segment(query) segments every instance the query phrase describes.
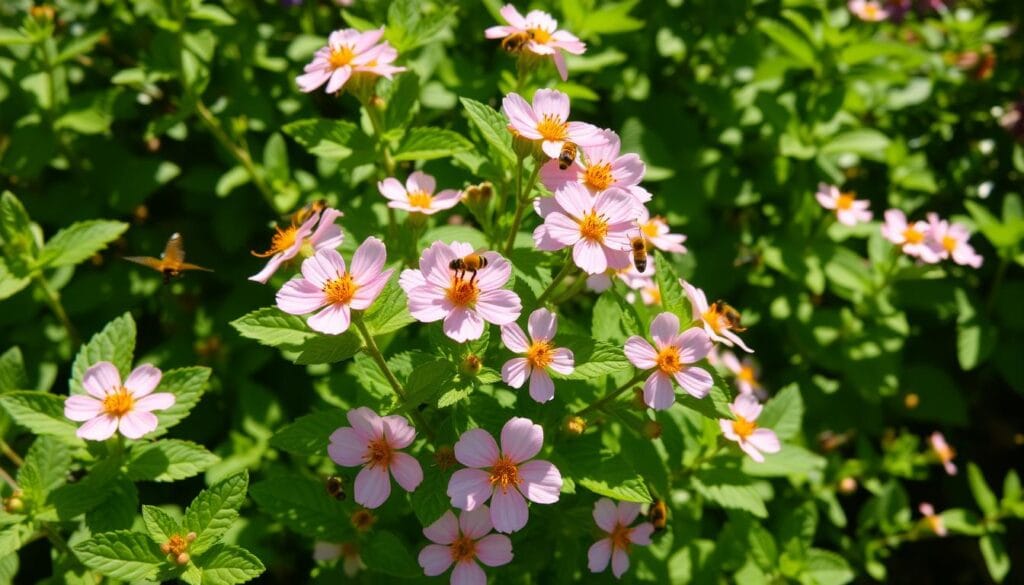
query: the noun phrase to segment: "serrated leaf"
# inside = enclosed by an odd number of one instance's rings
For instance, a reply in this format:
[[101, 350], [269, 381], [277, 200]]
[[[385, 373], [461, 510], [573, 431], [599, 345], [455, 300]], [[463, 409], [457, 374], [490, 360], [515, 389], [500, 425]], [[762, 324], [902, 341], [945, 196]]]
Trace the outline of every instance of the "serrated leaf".
[[196, 443], [177, 439], [167, 439], [136, 445], [132, 450], [128, 461], [127, 474], [133, 481], [154, 481], [163, 482], [180, 480], [199, 474], [218, 462], [220, 458]]
[[299, 365], [322, 364], [334, 363], [348, 359], [355, 355], [362, 347], [363, 343], [361, 338], [355, 331], [350, 330], [338, 335], [326, 335], [318, 334], [302, 344], [299, 355], [295, 358], [295, 363]]
[[802, 65], [813, 70], [817, 70], [819, 66], [815, 48], [807, 39], [793, 28], [778, 21], [767, 19], [762, 19], [757, 24], [758, 29]]
[[442, 359], [438, 359], [418, 365], [410, 374], [406, 383], [407, 398], [404, 402], [395, 412], [407, 412], [417, 408], [422, 404], [429, 404], [443, 392], [453, 389], [452, 380], [456, 374], [452, 362]]
[[63, 411], [65, 398], [44, 392], [24, 390], [10, 392], [0, 395], [0, 405], [11, 417], [15, 422], [36, 434], [53, 436], [72, 444], [81, 444], [81, 440], [76, 435], [77, 425], [65, 417]]
[[52, 492], [46, 504], [53, 506], [57, 518], [61, 520], [70, 520], [88, 512], [104, 502], [110, 493], [110, 485], [117, 480], [120, 473], [120, 460], [116, 458], [107, 458], [101, 460], [93, 466], [85, 477], [76, 482], [61, 486]]
[[417, 578], [422, 574], [422, 570], [416, 561], [408, 552], [409, 546], [392, 533], [387, 531], [378, 530], [373, 532], [361, 550], [362, 559], [369, 569], [389, 575], [402, 578]]
[[499, 156], [505, 160], [506, 166], [515, 163], [516, 157], [511, 146], [512, 138], [507, 128], [508, 122], [502, 114], [487, 105], [463, 96], [460, 100], [471, 122], [485, 140]]
[[595, 437], [585, 441], [578, 441], [571, 452], [566, 455], [560, 467], [564, 476], [569, 477], [579, 485], [597, 494], [610, 497], [619, 500], [642, 503], [650, 503], [652, 499], [645, 481], [634, 469], [630, 462], [620, 454], [612, 453], [601, 446]]
[[806, 552], [804, 575], [811, 577], [816, 585], [843, 585], [853, 580], [855, 575], [848, 562], [837, 553], [823, 549], [811, 548]]
[[89, 539], [74, 546], [75, 554], [82, 563], [108, 577], [125, 580], [133, 580], [154, 579], [159, 571], [164, 560], [158, 546], [143, 534], [124, 530], [98, 534]]
[[385, 90], [379, 92], [385, 103], [385, 110], [383, 119], [385, 130], [396, 130], [403, 129], [412, 119], [417, 109], [416, 105], [420, 92], [419, 78], [415, 72], [408, 71], [396, 77]]
[[190, 547], [190, 551], [197, 555], [203, 553], [215, 544], [237, 518], [239, 508], [245, 500], [248, 483], [248, 473], [244, 472], [229, 477], [201, 492], [192, 502], [186, 510], [183, 525], [183, 530], [196, 533], [197, 537]]
[[632, 364], [626, 359], [621, 345], [575, 336], [566, 335], [559, 337], [560, 342], [566, 347], [572, 348], [575, 360], [575, 368], [572, 374], [565, 376], [569, 379], [588, 380], [608, 374], [631, 370]]
[[796, 445], [784, 444], [778, 453], [764, 455], [765, 459], [762, 463], [754, 461], [748, 457], [744, 457], [742, 461], [742, 469], [746, 474], [756, 477], [783, 477], [800, 474], [806, 474], [825, 469], [826, 463], [824, 458]]
[[13, 274], [6, 261], [3, 257], [0, 257], [0, 300], [6, 299], [18, 293], [30, 284], [31, 280], [29, 276], [17, 276]]
[[294, 122], [285, 125], [282, 130], [307, 149], [312, 154], [319, 157], [338, 160], [344, 159], [351, 155], [353, 151], [349, 144], [357, 130], [356, 126], [350, 122], [340, 120], [308, 119]]
[[801, 429], [804, 407], [802, 397], [796, 384], [791, 384], [783, 389], [766, 403], [757, 423], [759, 427], [768, 428], [774, 431], [781, 440], [787, 440], [797, 436]]
[[423, 527], [428, 526], [436, 521], [447, 511], [451, 508], [449, 496], [447, 496], [448, 474], [438, 469], [432, 469], [421, 460], [421, 467], [425, 470], [424, 479], [414, 492], [409, 495], [411, 508]]
[[165, 511], [155, 506], [145, 505], [142, 508], [142, 517], [148, 533], [155, 543], [162, 544], [166, 542], [174, 535], [180, 535], [182, 530], [179, 523]]
[[729, 405], [732, 399], [724, 384], [716, 374], [712, 373], [715, 383], [710, 390], [708, 396], [699, 399], [678, 389], [676, 393], [676, 401], [686, 407], [694, 410], [707, 418], [714, 420], [733, 418]]
[[136, 325], [130, 313], [126, 313], [107, 324], [100, 332], [96, 334], [84, 345], [80, 349], [76, 356], [72, 366], [72, 375], [69, 384], [71, 394], [84, 394], [85, 391], [81, 384], [85, 372], [92, 366], [101, 361], [108, 361], [114, 364], [120, 373], [123, 381], [127, 376], [131, 368], [136, 339]]
[[155, 411], [158, 421], [158, 428], [146, 438], [155, 438], [164, 434], [171, 428], [188, 416], [191, 411], [199, 401], [206, 388], [210, 376], [212, 372], [210, 368], [198, 366], [183, 368], [178, 368], [165, 371], [155, 392], [167, 392], [175, 395], [176, 399], [174, 405], [164, 411]]
[[233, 545], [219, 543], [193, 562], [202, 569], [201, 585], [234, 585], [246, 582], [257, 577], [265, 571], [264, 565], [254, 554], [243, 548]]
[[302, 317], [287, 314], [275, 307], [267, 307], [249, 313], [231, 322], [231, 324], [239, 333], [243, 337], [257, 341], [264, 345], [276, 347], [298, 346], [310, 339], [317, 336], [307, 325]]
[[303, 416], [281, 429], [270, 438], [270, 446], [301, 456], [326, 456], [330, 435], [338, 428], [349, 425], [345, 412], [339, 409], [327, 409]]
[[396, 270], [378, 297], [362, 318], [371, 334], [375, 336], [388, 334], [403, 328], [416, 321], [409, 312], [407, 297], [398, 284], [398, 271]]
[[18, 472], [17, 479], [24, 494], [24, 499], [42, 505], [46, 500], [49, 493], [64, 484], [67, 479], [67, 472], [72, 462], [71, 449], [64, 443], [55, 437], [41, 436], [35, 440], [25, 456], [24, 461]]
[[457, 153], [472, 150], [472, 143], [456, 132], [450, 130], [432, 127], [417, 127], [409, 130], [393, 155], [394, 161], [418, 161], [429, 160], [451, 156]]
[[19, 389], [24, 389], [29, 387], [28, 377], [24, 366], [23, 357], [20, 348], [16, 347], [12, 347], [0, 355], [0, 392], [6, 392]]
[[331, 497], [321, 483], [305, 477], [290, 476], [271, 478], [254, 484], [252, 488], [252, 497], [264, 512], [283, 523], [296, 532], [313, 538], [330, 542], [340, 542], [351, 538], [353, 531], [345, 505]]
[[738, 470], [720, 468], [700, 469], [692, 477], [692, 483], [695, 490], [710, 501], [724, 508], [744, 510], [758, 517], [767, 517], [767, 510], [763, 499], [750, 478]]
[[132, 526], [139, 505], [138, 492], [134, 484], [126, 477], [119, 475], [105, 487], [102, 493], [104, 498], [100, 503], [86, 512], [86, 524], [92, 534], [128, 529]]
[[68, 227], [59, 231], [45, 243], [38, 260], [40, 266], [53, 267], [74, 265], [84, 261], [103, 249], [127, 230], [128, 224], [123, 222], [102, 220], [90, 220], [75, 223]]
[[851, 130], [836, 135], [821, 147], [820, 152], [824, 154], [834, 154], [839, 155], [852, 153], [868, 159], [884, 161], [886, 152], [890, 143], [890, 139], [878, 130], [867, 128]]
[[655, 256], [656, 267], [655, 278], [658, 285], [661, 297], [661, 304], [664, 310], [673, 313], [679, 317], [681, 326], [685, 329], [692, 320], [692, 314], [690, 303], [680, 282], [680, 278], [671, 263], [664, 254], [656, 251]]

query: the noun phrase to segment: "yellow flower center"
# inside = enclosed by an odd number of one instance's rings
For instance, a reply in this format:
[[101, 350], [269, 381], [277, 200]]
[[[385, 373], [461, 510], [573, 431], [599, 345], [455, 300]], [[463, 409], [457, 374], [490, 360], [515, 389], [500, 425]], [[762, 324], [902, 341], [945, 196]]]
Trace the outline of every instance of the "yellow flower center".
[[855, 200], [855, 195], [848, 193], [843, 193], [838, 196], [836, 204], [837, 210], [847, 210], [851, 208]]
[[363, 457], [364, 459], [371, 468], [379, 466], [387, 468], [392, 459], [392, 449], [385, 438], [381, 438], [369, 442], [366, 452]]
[[913, 244], [919, 244], [923, 242], [925, 237], [924, 234], [917, 230], [912, 227], [907, 227], [903, 232], [903, 236], [906, 243]]
[[476, 542], [468, 536], [460, 535], [450, 546], [451, 557], [455, 563], [470, 561], [476, 557]]
[[334, 50], [333, 48], [328, 60], [332, 68], [336, 69], [348, 65], [353, 59], [355, 55], [351, 47], [344, 45]]
[[757, 427], [756, 423], [753, 421], [749, 421], [742, 417], [737, 415], [736, 420], [732, 422], [733, 431], [741, 438], [745, 440], [753, 434]]
[[653, 218], [641, 226], [641, 230], [644, 236], [649, 239], [659, 236], [660, 218]]
[[532, 28], [527, 30], [533, 40], [540, 44], [545, 44], [551, 40], [551, 34], [547, 31], [540, 28]]
[[644, 289], [650, 297], [652, 304], [656, 304], [660, 305], [662, 301], [661, 295], [660, 288], [656, 286], [651, 286]]
[[491, 485], [499, 487], [503, 493], [507, 493], [508, 489], [519, 485], [522, 481], [519, 474], [517, 465], [508, 458], [509, 457], [502, 455], [491, 469], [489, 480]]
[[940, 516], [936, 515], [932, 515], [925, 518], [926, 523], [933, 533], [937, 534], [941, 534], [944, 530], [944, 525], [943, 520]]
[[544, 116], [538, 125], [537, 130], [542, 136], [543, 140], [556, 141], [562, 141], [567, 138], [568, 124], [554, 115], [549, 114]]
[[673, 346], [667, 346], [659, 351], [656, 360], [657, 367], [666, 374], [672, 375], [682, 371], [684, 367], [681, 361], [678, 349]]
[[461, 307], [474, 305], [479, 295], [479, 289], [474, 281], [453, 277], [452, 282], [446, 293], [448, 300], [457, 306]]
[[408, 201], [411, 206], [426, 209], [430, 209], [432, 202], [432, 196], [424, 191], [416, 191], [408, 194]]
[[588, 186], [599, 191], [609, 188], [615, 181], [612, 172], [612, 168], [610, 163], [601, 164], [588, 166], [584, 174], [584, 179]]
[[358, 286], [351, 275], [347, 273], [345, 275], [327, 282], [322, 289], [329, 303], [334, 304], [349, 304], [352, 300], [358, 288]]
[[942, 463], [946, 463], [953, 460], [955, 456], [955, 452], [953, 448], [947, 445], [944, 445], [940, 448], [936, 448], [934, 449], [939, 458]]
[[874, 19], [878, 17], [879, 8], [876, 4], [868, 2], [864, 7], [864, 15], [866, 19]]
[[948, 235], [943, 237], [941, 242], [942, 246], [947, 252], [952, 253], [956, 248], [958, 243], [956, 239]]
[[103, 411], [107, 414], [117, 417], [121, 417], [129, 412], [133, 409], [134, 401], [132, 396], [125, 387], [121, 387], [115, 392], [107, 395], [104, 399], [102, 405]]
[[609, 535], [613, 549], [623, 550], [628, 552], [631, 542], [630, 536], [632, 530], [631, 528], [620, 523], [617, 523]]
[[180, 555], [186, 551], [190, 543], [186, 538], [178, 534], [173, 534], [164, 545], [165, 546], [161, 548], [165, 548], [167, 552], [164, 554], [170, 554], [176, 557]]
[[275, 227], [276, 233], [272, 236], [271, 247], [264, 253], [252, 252], [252, 255], [262, 258], [271, 256], [283, 252], [291, 247], [295, 243], [297, 235], [298, 228], [294, 224], [283, 230], [279, 227]]
[[527, 360], [533, 368], [537, 368], [544, 369], [554, 360], [554, 350], [548, 341], [537, 341], [533, 341], [527, 351]]
[[581, 236], [586, 239], [602, 243], [607, 235], [608, 229], [608, 223], [603, 217], [599, 216], [592, 210], [585, 216], [579, 224], [579, 228]]
[[747, 383], [752, 385], [756, 383], [756, 378], [754, 369], [751, 366], [745, 365], [741, 366], [740, 370], [737, 375], [739, 379]]

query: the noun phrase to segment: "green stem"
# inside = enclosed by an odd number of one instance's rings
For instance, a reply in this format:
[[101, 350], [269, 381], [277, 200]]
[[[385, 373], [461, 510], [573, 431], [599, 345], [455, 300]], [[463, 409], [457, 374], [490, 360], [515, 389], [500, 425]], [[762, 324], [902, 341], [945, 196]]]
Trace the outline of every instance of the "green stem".
[[36, 273], [32, 278], [37, 287], [43, 294], [47, 303], [52, 311], [61, 323], [67, 332], [69, 338], [72, 342], [73, 346], [77, 348], [81, 343], [76, 329], [67, 314], [61, 302], [60, 297], [58, 292], [51, 288], [49, 284], [41, 273]]
[[[391, 177], [395, 176], [396, 164], [386, 143], [383, 138], [384, 131], [380, 113], [370, 102], [370, 98], [359, 95], [358, 97], [369, 118], [380, 153], [380, 162], [378, 166], [380, 179]], [[389, 227], [389, 234], [394, 236], [397, 228], [397, 220], [395, 211], [392, 207], [387, 207]]]
[[542, 305], [547, 298], [552, 294], [557, 287], [568, 275], [574, 271], [575, 266], [568, 254], [564, 258], [564, 259], [562, 268], [545, 290], [541, 294], [537, 300], [537, 305]]
[[0, 439], [0, 452], [1, 452], [18, 467], [22, 466], [24, 462], [21, 456], [16, 452], [13, 449], [4, 439]]
[[560, 296], [551, 301], [553, 305], [560, 305], [572, 299], [585, 289], [587, 280], [586, 278], [579, 278], [574, 282], [573, 282], [567, 290]]
[[516, 208], [513, 220], [505, 246], [504, 255], [508, 256], [513, 249], [516, 237], [523, 218], [524, 213], [531, 200], [530, 196], [537, 179], [541, 165], [535, 162], [530, 178], [524, 192], [521, 188], [521, 162], [517, 177], [517, 185]]
[[606, 404], [615, 399], [624, 392], [632, 387], [638, 382], [643, 379], [648, 372], [646, 371], [638, 371], [630, 380], [601, 398], [592, 403], [576, 414], [582, 417], [589, 413], [601, 408]]
[[12, 491], [16, 491], [20, 488], [17, 482], [4, 468], [0, 467], [0, 478], [5, 482], [11, 487]]
[[254, 162], [248, 149], [238, 144], [229, 137], [214, 114], [208, 108], [199, 96], [194, 96], [196, 111], [200, 119], [223, 148], [228, 151], [237, 162], [243, 166], [253, 183], [260, 192], [267, 203], [271, 208], [276, 210], [273, 191], [264, 180], [262, 175]]

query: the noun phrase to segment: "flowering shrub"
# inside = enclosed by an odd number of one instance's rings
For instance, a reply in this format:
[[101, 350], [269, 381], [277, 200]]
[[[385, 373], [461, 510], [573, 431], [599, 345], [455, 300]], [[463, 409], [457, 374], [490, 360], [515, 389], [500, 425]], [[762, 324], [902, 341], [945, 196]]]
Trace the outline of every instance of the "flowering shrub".
[[793, 583], [1021, 581], [1023, 496], [1018, 470], [1024, 438], [1020, 357], [1024, 347], [1022, 73], [1019, 3], [963, 1], [653, 2], [567, 0], [549, 5], [391, 1], [154, 0], [41, 4], [16, 0], [0, 5], [0, 350], [0, 581], [72, 583], [182, 581], [192, 584], [431, 581], [470, 584], [517, 582]]

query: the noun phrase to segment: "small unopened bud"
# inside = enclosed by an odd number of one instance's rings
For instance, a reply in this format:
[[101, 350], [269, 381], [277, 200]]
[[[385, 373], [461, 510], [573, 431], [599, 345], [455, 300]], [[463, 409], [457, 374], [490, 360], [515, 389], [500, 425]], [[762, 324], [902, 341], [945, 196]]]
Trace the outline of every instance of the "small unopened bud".
[[160, 545], [160, 549], [163, 554], [170, 554], [171, 550], [171, 545], [169, 542], [165, 542]]
[[841, 479], [838, 486], [838, 490], [841, 494], [848, 495], [852, 494], [857, 490], [858, 484], [856, 480], [852, 477], [847, 476]]
[[572, 436], [580, 436], [586, 429], [587, 425], [585, 419], [579, 416], [570, 416], [564, 421], [563, 428], [566, 433]]
[[359, 509], [352, 513], [350, 520], [353, 527], [360, 532], [365, 532], [369, 530], [376, 521], [376, 517], [368, 510], [364, 509]]
[[446, 445], [438, 447], [438, 448], [434, 455], [435, 462], [437, 466], [442, 472], [455, 466], [456, 460], [452, 447]]
[[640, 410], [646, 410], [648, 407], [644, 399], [644, 395], [642, 387], [637, 387], [633, 389], [633, 397], [632, 404], [635, 409]]
[[509, 125], [509, 130], [513, 135], [513, 139], [512, 144], [513, 150], [519, 159], [524, 159], [528, 157], [533, 156], [538, 144], [536, 141], [525, 138], [519, 135], [518, 131], [517, 131]]
[[472, 185], [463, 190], [463, 199], [470, 203], [474, 203], [480, 201], [481, 197], [480, 190], [478, 186]]
[[192, 542], [196, 540], [197, 536], [196, 532], [193, 531], [188, 533], [185, 538], [187, 542], [191, 543]]
[[32, 18], [38, 21], [45, 22], [52, 22], [55, 18], [55, 11], [53, 7], [48, 5], [39, 5], [37, 6], [32, 6], [29, 12]]
[[643, 430], [643, 435], [650, 439], [657, 439], [661, 436], [663, 429], [662, 425], [658, 422], [653, 420], [649, 420], [644, 423]]
[[383, 109], [385, 106], [385, 100], [381, 96], [377, 95], [373, 95], [369, 100], [369, 105], [377, 109]]
[[3, 500], [3, 508], [6, 513], [21, 513], [24, 509], [24, 502], [20, 496], [20, 492], [17, 492], [10, 497]]
[[461, 371], [466, 374], [472, 376], [476, 376], [480, 371], [482, 367], [482, 361], [476, 354], [468, 354], [463, 360], [461, 364]]
[[493, 196], [493, 187], [492, 183], [488, 181], [485, 181], [479, 184], [480, 195], [482, 199], [486, 200]]
[[904, 404], [906, 408], [912, 410], [918, 407], [920, 401], [919, 396], [915, 393], [908, 393], [904, 398]]
[[175, 562], [179, 565], [185, 565], [189, 563], [190, 557], [191, 556], [187, 553], [184, 552], [176, 556]]

